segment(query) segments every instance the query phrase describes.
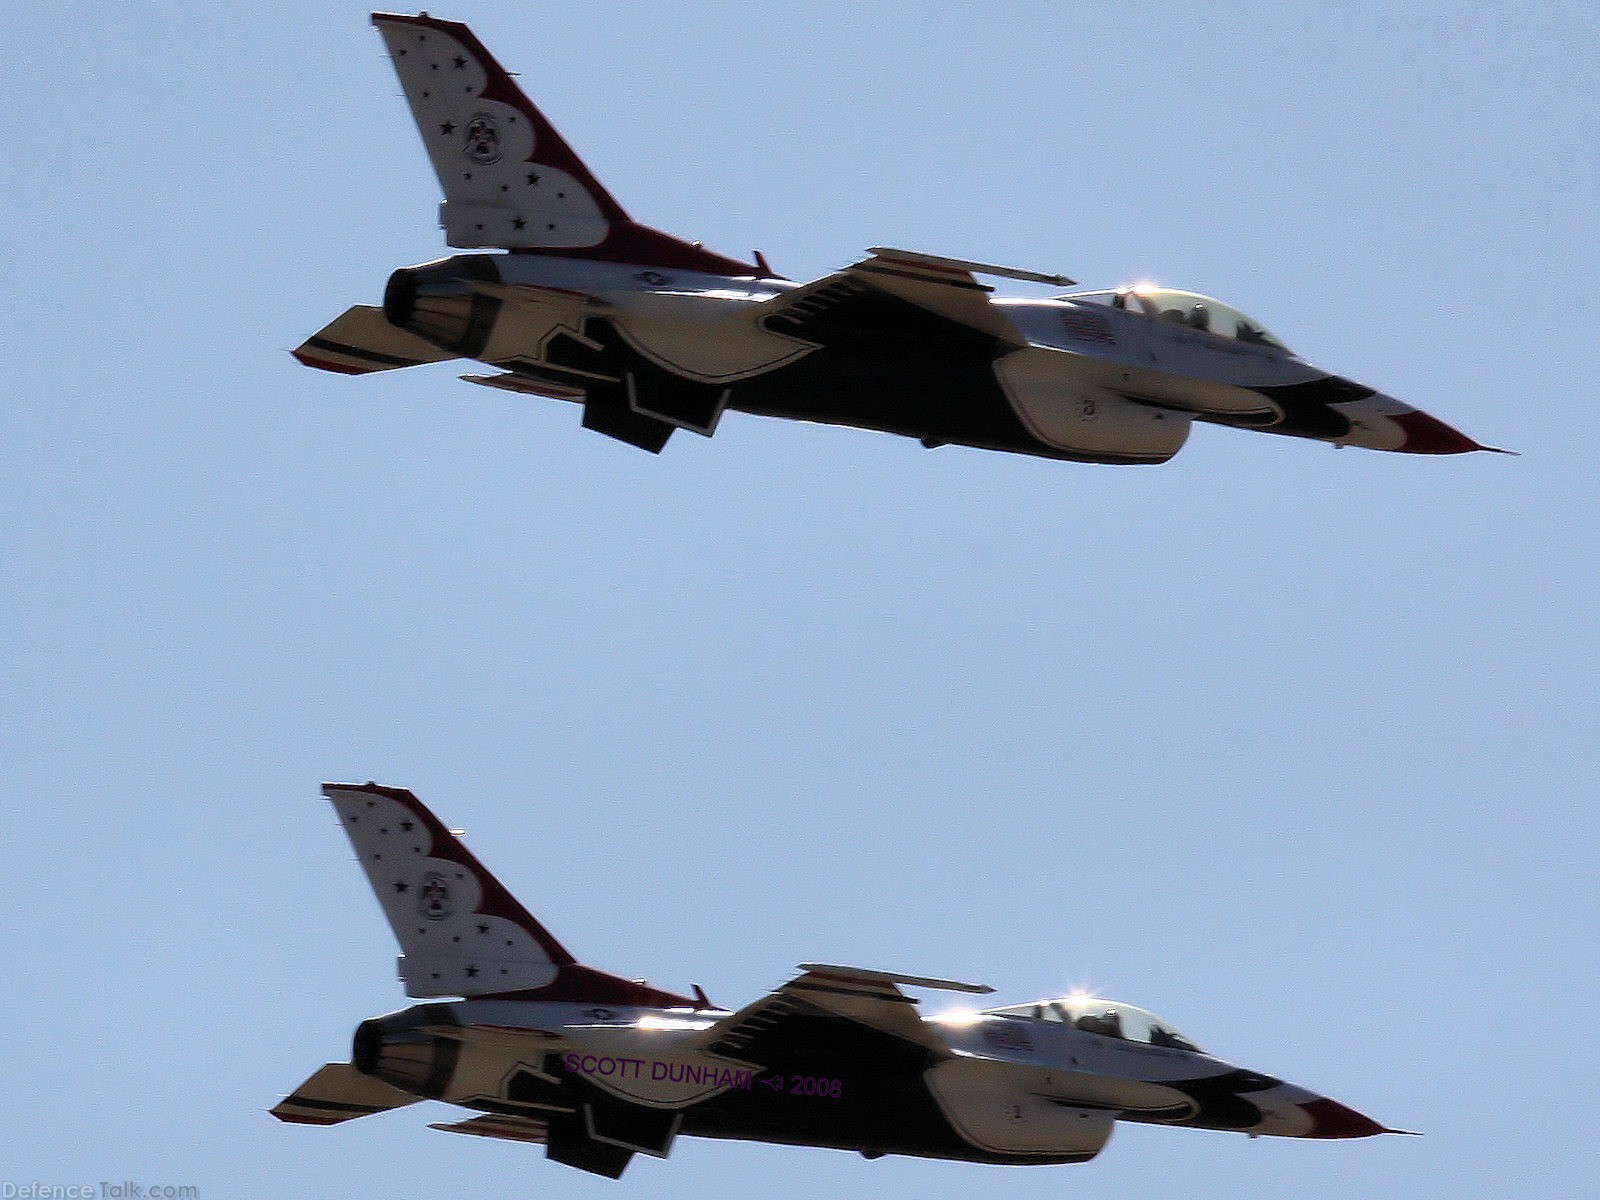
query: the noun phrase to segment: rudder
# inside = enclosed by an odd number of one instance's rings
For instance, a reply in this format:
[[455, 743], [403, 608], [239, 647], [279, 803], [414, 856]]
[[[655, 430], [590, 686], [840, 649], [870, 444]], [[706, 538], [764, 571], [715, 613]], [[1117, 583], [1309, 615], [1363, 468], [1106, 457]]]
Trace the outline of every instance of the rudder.
[[733, 275], [767, 275], [760, 267], [724, 257], [634, 222], [466, 25], [421, 15], [374, 13], [371, 19], [382, 35], [444, 193], [439, 220], [452, 247], [523, 250]]
[[408, 995], [419, 998], [476, 995], [546, 987], [556, 980], [559, 969], [575, 960], [432, 814], [410, 791], [371, 784], [324, 784], [323, 793], [332, 803], [400, 945], [399, 973]]
[[449, 244], [458, 247], [585, 247], [604, 242], [612, 223], [629, 221], [625, 213], [466, 26], [423, 16], [373, 14], [372, 21], [383, 37], [446, 198], [440, 212]]
[[697, 1007], [703, 1002], [582, 965], [539, 923], [411, 791], [370, 782], [363, 784], [323, 784], [323, 793], [332, 803], [402, 950], [397, 969], [409, 997], [425, 998], [515, 995], [527, 999], [610, 1005]]

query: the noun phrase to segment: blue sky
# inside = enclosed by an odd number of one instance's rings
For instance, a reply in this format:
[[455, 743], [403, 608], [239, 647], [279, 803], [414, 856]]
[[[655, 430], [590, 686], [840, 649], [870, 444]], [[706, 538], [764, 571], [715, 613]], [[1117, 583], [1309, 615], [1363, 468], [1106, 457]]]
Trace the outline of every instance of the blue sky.
[[[4, 78], [5, 403], [0, 405], [0, 784], [12, 906], [0, 933], [9, 1023], [0, 1182], [194, 1184], [203, 1196], [641, 1195], [1142, 1196], [1333, 1196], [1573, 1194], [1593, 1184], [1587, 1121], [1596, 1058], [1597, 495], [1593, 427], [1597, 38], [1588, 6], [877, 4], [466, 5], [439, 14], [469, 21], [636, 218], [805, 279], [883, 243], [1066, 273], [1095, 286], [1151, 279], [1216, 295], [1256, 316], [1312, 361], [1406, 399], [1519, 458], [1390, 456], [1205, 427], [1163, 468], [1077, 467], [732, 415], [711, 442], [680, 435], [658, 459], [580, 430], [573, 407], [468, 388], [445, 366], [354, 380], [301, 369], [285, 352], [351, 303], [376, 301], [390, 269], [441, 255], [434, 180], [364, 7], [293, 2], [240, 11], [182, 1], [143, 9], [23, 1]], [[1320, 1144], [1125, 1126], [1090, 1166], [1015, 1170], [695, 1141], [609, 1185], [545, 1163], [538, 1150], [431, 1133], [419, 1108], [323, 1131], [279, 1125], [264, 1111], [322, 1062], [342, 1057], [358, 1020], [402, 1005], [390, 937], [316, 784], [367, 777], [414, 788], [575, 952], [597, 966], [739, 1005], [811, 959], [986, 981], [1012, 1002], [1087, 984], [1157, 1011], [1220, 1055], [1323, 1091], [1423, 1138]]]

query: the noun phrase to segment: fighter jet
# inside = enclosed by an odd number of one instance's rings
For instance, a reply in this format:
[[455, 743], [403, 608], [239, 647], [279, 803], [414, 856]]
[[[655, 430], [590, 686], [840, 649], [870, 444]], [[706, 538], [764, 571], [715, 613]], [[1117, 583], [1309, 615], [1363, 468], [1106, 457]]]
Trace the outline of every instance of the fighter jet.
[[928, 447], [963, 445], [1081, 462], [1158, 464], [1182, 448], [1194, 420], [1383, 450], [1436, 455], [1489, 449], [1408, 404], [1305, 362], [1257, 321], [1198, 293], [1145, 285], [1026, 298], [999, 298], [978, 275], [1072, 288], [1066, 277], [878, 246], [859, 262], [806, 284], [780, 278], [757, 251], [748, 263], [635, 223], [465, 25], [424, 16], [374, 14], [445, 196], [439, 219], [451, 247], [481, 251], [396, 270], [385, 288], [382, 306], [354, 306], [293, 352], [306, 365], [351, 375], [468, 358], [494, 369], [461, 377], [475, 384], [580, 403], [583, 426], [656, 453], [677, 428], [710, 437], [727, 410], [902, 434]]
[[697, 984], [688, 996], [581, 965], [412, 793], [370, 783], [323, 785], [400, 944], [399, 975], [409, 996], [429, 1002], [364, 1021], [355, 1030], [350, 1061], [326, 1064], [271, 1111], [283, 1121], [329, 1126], [429, 1098], [482, 1114], [430, 1126], [443, 1131], [545, 1145], [549, 1160], [617, 1179], [636, 1153], [665, 1159], [679, 1135], [844, 1149], [872, 1159], [894, 1154], [1001, 1164], [1087, 1162], [1105, 1146], [1118, 1120], [1300, 1138], [1352, 1138], [1395, 1132], [1325, 1096], [1211, 1056], [1166, 1022], [1136, 1007], [1082, 994], [924, 1016], [904, 988], [988, 995], [987, 986], [854, 967], [806, 963], [798, 976], [738, 1011], [714, 1006]]

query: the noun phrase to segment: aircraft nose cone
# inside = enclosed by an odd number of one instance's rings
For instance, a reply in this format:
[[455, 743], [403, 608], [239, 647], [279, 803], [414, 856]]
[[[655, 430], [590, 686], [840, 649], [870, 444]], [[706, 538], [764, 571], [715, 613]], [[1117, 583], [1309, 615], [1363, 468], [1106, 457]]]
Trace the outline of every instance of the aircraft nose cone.
[[1405, 440], [1398, 448], [1399, 452], [1422, 454], [1454, 454], [1491, 449], [1478, 443], [1441, 421], [1424, 412], [1414, 410], [1393, 415], [1390, 419], [1402, 429]]
[[1312, 1129], [1304, 1137], [1331, 1139], [1366, 1137], [1389, 1132], [1384, 1126], [1346, 1106], [1328, 1098], [1320, 1098], [1297, 1105], [1312, 1119]]

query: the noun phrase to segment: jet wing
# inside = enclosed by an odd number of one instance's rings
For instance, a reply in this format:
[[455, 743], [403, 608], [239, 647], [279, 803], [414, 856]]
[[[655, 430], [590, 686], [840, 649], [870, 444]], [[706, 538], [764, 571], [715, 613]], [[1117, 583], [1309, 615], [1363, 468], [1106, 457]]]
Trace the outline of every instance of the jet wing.
[[884, 247], [873, 247], [867, 259], [760, 304], [752, 315], [770, 331], [826, 344], [852, 332], [859, 336], [893, 336], [900, 322], [893, 320], [893, 306], [886, 310], [861, 303], [865, 297], [887, 295], [918, 309], [970, 328], [1012, 346], [1026, 346], [1026, 340], [988, 298], [993, 289], [977, 281], [975, 273], [1063, 285], [1073, 282], [1064, 277]]
[[722, 1019], [704, 1033], [706, 1048], [717, 1054], [779, 1071], [817, 1068], [819, 1063], [838, 1063], [840, 1071], [872, 1060], [922, 1064], [952, 1056], [950, 1047], [934, 1028], [921, 1020], [914, 1009], [917, 1002], [900, 990], [899, 984], [978, 993], [992, 990], [983, 986], [825, 964], [801, 964], [804, 973], [754, 1003]]
[[330, 1063], [320, 1069], [270, 1111], [277, 1119], [291, 1123], [329, 1125], [416, 1103], [419, 1098], [361, 1073], [350, 1063]]

